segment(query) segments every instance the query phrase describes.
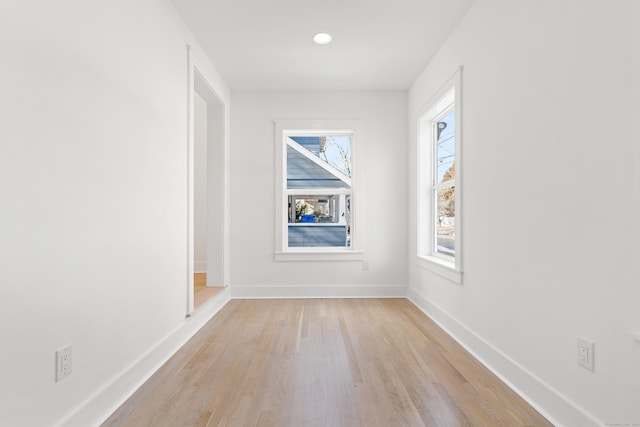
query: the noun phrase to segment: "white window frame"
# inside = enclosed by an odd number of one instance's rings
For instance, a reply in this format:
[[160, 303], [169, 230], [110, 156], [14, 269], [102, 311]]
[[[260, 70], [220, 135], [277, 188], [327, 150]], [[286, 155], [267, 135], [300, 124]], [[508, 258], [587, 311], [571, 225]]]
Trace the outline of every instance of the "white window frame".
[[[462, 283], [462, 206], [461, 202], [462, 186], [461, 152], [462, 137], [462, 66], [456, 72], [417, 113], [417, 175], [418, 179], [417, 192], [417, 228], [418, 232], [417, 251], [417, 265], [457, 283]], [[437, 183], [436, 149], [437, 135], [435, 130], [437, 121], [453, 109], [455, 113], [455, 167], [456, 175], [453, 181], [455, 188], [455, 257], [444, 255], [436, 251], [437, 238], [436, 233], [437, 189], [449, 186]]]
[[[308, 120], [275, 121], [276, 131], [275, 139], [276, 149], [275, 174], [276, 178], [275, 197], [276, 202], [275, 245], [275, 261], [362, 261], [364, 257], [363, 219], [361, 214], [363, 207], [362, 173], [358, 160], [361, 156], [359, 145], [356, 140], [361, 133], [360, 129], [361, 125], [360, 121]], [[298, 190], [287, 190], [286, 165], [286, 136], [328, 136], [337, 134], [347, 134], [351, 136], [351, 203], [350, 207], [351, 215], [351, 227], [350, 231], [351, 243], [350, 247], [288, 247], [287, 233], [288, 229], [288, 193], [294, 193]], [[343, 190], [333, 189], [330, 194], [338, 194]], [[314, 190], [314, 194], [319, 194], [323, 191]]]

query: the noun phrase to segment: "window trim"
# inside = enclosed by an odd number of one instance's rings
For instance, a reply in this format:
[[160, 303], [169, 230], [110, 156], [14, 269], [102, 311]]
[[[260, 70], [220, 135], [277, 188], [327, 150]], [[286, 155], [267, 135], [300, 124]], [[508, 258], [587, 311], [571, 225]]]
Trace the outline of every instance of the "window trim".
[[[462, 65], [454, 74], [416, 113], [417, 175], [417, 265], [456, 283], [462, 283], [462, 211], [462, 171], [461, 167], [462, 149], [462, 69]], [[435, 194], [439, 185], [435, 181], [436, 169], [434, 165], [435, 151], [433, 128], [433, 122], [448, 112], [450, 103], [445, 100], [454, 89], [453, 106], [455, 113], [455, 162], [456, 176], [454, 180], [455, 190], [456, 228], [455, 244], [456, 252], [453, 258], [444, 255], [436, 252], [435, 221], [437, 203]]]
[[[357, 141], [361, 134], [361, 121], [345, 120], [277, 120], [275, 124], [276, 157], [275, 162], [275, 199], [276, 203], [275, 216], [275, 261], [362, 261], [364, 257], [363, 219], [361, 214], [363, 205], [362, 171], [357, 160], [361, 157], [360, 147]], [[294, 134], [316, 136], [343, 134], [351, 135], [351, 243], [351, 247], [287, 247], [288, 215], [288, 207], [286, 171], [285, 167], [286, 161], [285, 136]]]

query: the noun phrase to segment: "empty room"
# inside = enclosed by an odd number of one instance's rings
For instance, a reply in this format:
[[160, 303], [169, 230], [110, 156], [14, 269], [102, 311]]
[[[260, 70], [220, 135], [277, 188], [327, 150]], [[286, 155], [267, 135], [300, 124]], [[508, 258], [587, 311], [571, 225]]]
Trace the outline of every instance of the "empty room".
[[0, 384], [0, 427], [163, 426], [640, 426], [640, 2], [636, 0], [325, 0], [59, 0], [5, 0], [0, 3], [0, 195], [0, 359], [5, 367]]

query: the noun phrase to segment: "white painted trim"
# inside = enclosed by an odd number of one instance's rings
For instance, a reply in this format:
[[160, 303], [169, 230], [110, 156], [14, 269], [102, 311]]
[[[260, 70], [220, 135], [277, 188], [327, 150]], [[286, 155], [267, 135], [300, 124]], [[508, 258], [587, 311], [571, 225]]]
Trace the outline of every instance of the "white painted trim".
[[355, 251], [346, 249], [333, 251], [328, 251], [324, 248], [319, 248], [322, 250], [312, 250], [315, 248], [303, 248], [304, 250], [285, 252], [275, 252], [275, 261], [360, 261], [364, 260], [364, 252], [360, 251]]
[[207, 262], [195, 262], [194, 265], [194, 273], [206, 273], [207, 271]]
[[[443, 115], [447, 111], [449, 103], [453, 102], [456, 115], [455, 124], [455, 146], [456, 154], [455, 158], [456, 178], [453, 182], [456, 188], [455, 195], [456, 217], [455, 244], [456, 251], [454, 272], [463, 272], [463, 252], [462, 241], [463, 227], [462, 184], [464, 173], [462, 169], [462, 153], [463, 134], [462, 130], [463, 114], [463, 81], [462, 76], [463, 68], [461, 65], [456, 71], [433, 95], [429, 100], [419, 108], [415, 115], [416, 121], [416, 137], [415, 141], [417, 157], [416, 161], [417, 173], [416, 197], [417, 203], [416, 209], [417, 245], [417, 254], [420, 266], [429, 268], [428, 264], [419, 258], [431, 258], [436, 255], [435, 248], [436, 241], [434, 228], [436, 207], [431, 193], [440, 186], [433, 181], [435, 171], [433, 166], [434, 148], [431, 124], [436, 117]], [[442, 275], [443, 270], [435, 267], [434, 273]], [[460, 284], [461, 278], [452, 280]], [[445, 272], [445, 277], [450, 278], [450, 274]], [[453, 99], [449, 99], [454, 89]]]
[[[365, 244], [364, 240], [365, 218], [360, 212], [364, 210], [365, 202], [364, 197], [365, 193], [364, 186], [365, 181], [364, 168], [360, 168], [359, 159], [363, 157], [364, 144], [359, 144], [358, 139], [362, 137], [361, 121], [357, 120], [275, 120], [275, 142], [276, 146], [275, 173], [276, 177], [275, 184], [276, 204], [275, 227], [275, 260], [280, 261], [291, 260], [289, 254], [295, 252], [301, 252], [309, 260], [309, 255], [304, 254], [307, 248], [286, 248], [288, 226], [287, 219], [287, 198], [286, 179], [284, 167], [286, 160], [285, 137], [291, 134], [320, 136], [340, 134], [348, 134], [352, 136], [351, 145], [351, 168], [352, 172], [351, 187], [351, 240], [353, 246], [333, 255], [346, 260], [355, 253], [364, 252]], [[322, 259], [316, 254], [316, 260], [334, 260], [332, 259]], [[315, 194], [314, 192], [304, 191], [308, 194]], [[283, 258], [278, 254], [288, 254]], [[326, 247], [321, 249], [329, 252]], [[332, 194], [337, 194], [334, 190]]]
[[241, 286], [235, 285], [232, 289], [232, 299], [272, 299], [305, 298], [406, 298], [406, 293], [407, 289], [406, 285], [322, 285], [300, 286], [295, 285], [291, 286], [275, 285], [253, 286]]
[[604, 424], [584, 409], [559, 392], [469, 328], [425, 297], [419, 294], [413, 289], [409, 288], [407, 292], [407, 298], [488, 369], [530, 405], [557, 427], [568, 426], [599, 427]]
[[191, 46], [187, 44], [187, 145], [186, 149], [187, 153], [187, 216], [186, 220], [187, 226], [187, 245], [186, 249], [187, 259], [187, 271], [186, 284], [187, 288], [186, 313], [188, 314], [193, 311], [194, 303], [194, 266], [195, 256], [194, 252], [195, 232], [194, 216], [195, 208], [194, 172], [195, 168], [194, 154], [195, 148], [195, 69], [194, 61], [197, 59], [192, 51]]
[[194, 212], [194, 131], [195, 125], [194, 121], [195, 105], [196, 73], [206, 88], [205, 100], [209, 104], [215, 99], [220, 105], [223, 110], [224, 120], [223, 126], [224, 152], [223, 190], [224, 194], [223, 211], [223, 283], [218, 285], [229, 286], [230, 258], [230, 140], [229, 134], [230, 124], [230, 103], [225, 91], [210, 72], [206, 64], [195, 53], [189, 44], [187, 44], [188, 87], [187, 124], [187, 193], [188, 197], [187, 206], [187, 299], [186, 315], [193, 313], [194, 307], [194, 290], [193, 275], [195, 271], [194, 246], [194, 226], [193, 222]]
[[418, 266], [458, 284], [462, 284], [462, 271], [456, 270], [455, 265], [453, 262], [448, 261], [436, 256], [419, 256], [417, 258], [417, 264]]
[[105, 384], [102, 388], [83, 402], [63, 420], [56, 424], [57, 426], [72, 427], [80, 427], [100, 425], [110, 416], [131, 396], [168, 360], [230, 301], [230, 289], [226, 288], [193, 316], [184, 320], [182, 324], [154, 346], [137, 360], [127, 367], [109, 383]]
[[[290, 189], [286, 190], [287, 196], [295, 196], [328, 195], [351, 195], [352, 191], [351, 189], [343, 188], [304, 188], [300, 189], [296, 188], [297, 189]], [[291, 225], [289, 222], [287, 225]]]

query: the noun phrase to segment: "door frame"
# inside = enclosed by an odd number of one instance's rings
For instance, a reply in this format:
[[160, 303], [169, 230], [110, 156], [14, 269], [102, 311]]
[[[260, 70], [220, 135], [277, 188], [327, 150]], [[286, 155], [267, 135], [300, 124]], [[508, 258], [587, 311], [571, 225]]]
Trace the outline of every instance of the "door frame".
[[[187, 152], [187, 279], [186, 317], [190, 317], [194, 312], [194, 265], [195, 261], [194, 246], [195, 239], [194, 232], [195, 194], [194, 187], [195, 165], [194, 161], [195, 143], [195, 93], [205, 100], [208, 106], [213, 105], [218, 108], [221, 116], [217, 122], [222, 124], [217, 135], [222, 141], [223, 195], [222, 202], [222, 284], [225, 288], [229, 286], [229, 250], [230, 246], [229, 231], [229, 203], [230, 199], [229, 184], [230, 147], [229, 136], [229, 97], [226, 89], [218, 78], [214, 78], [205, 64], [195, 53], [190, 45], [187, 45], [188, 73], [188, 100], [187, 117], [188, 121]], [[211, 139], [211, 132], [207, 131], [207, 138], [208, 152]], [[208, 235], [213, 228], [208, 226]], [[208, 185], [207, 193], [211, 192]], [[211, 240], [207, 235], [207, 241]]]

